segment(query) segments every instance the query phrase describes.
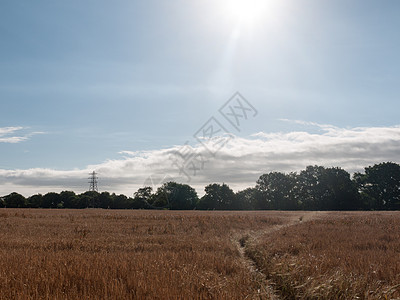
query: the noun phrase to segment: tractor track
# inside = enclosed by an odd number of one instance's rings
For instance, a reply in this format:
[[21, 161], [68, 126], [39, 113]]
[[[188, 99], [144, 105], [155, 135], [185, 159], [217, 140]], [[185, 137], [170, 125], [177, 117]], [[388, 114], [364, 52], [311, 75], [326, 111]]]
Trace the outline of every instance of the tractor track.
[[324, 212], [300, 212], [289, 218], [285, 224], [271, 226], [267, 228], [259, 230], [254, 230], [237, 232], [233, 235], [231, 240], [237, 249], [240, 255], [240, 262], [246, 267], [253, 277], [253, 280], [257, 282], [260, 287], [254, 294], [248, 296], [246, 299], [266, 299], [279, 300], [280, 298], [273, 287], [274, 283], [267, 278], [267, 274], [264, 274], [261, 270], [257, 269], [256, 265], [252, 258], [247, 255], [246, 250], [250, 247], [257, 244], [260, 239], [265, 236], [274, 232], [302, 223], [319, 218]]

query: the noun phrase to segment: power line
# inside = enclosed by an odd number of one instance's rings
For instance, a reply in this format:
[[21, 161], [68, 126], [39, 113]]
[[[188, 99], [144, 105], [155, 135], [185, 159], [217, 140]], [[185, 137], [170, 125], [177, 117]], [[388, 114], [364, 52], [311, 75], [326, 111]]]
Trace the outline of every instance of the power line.
[[93, 172], [88, 174], [91, 176], [87, 179], [89, 179], [88, 184], [89, 182], [89, 191], [93, 191], [98, 192], [98, 179], [97, 174], [94, 170]]

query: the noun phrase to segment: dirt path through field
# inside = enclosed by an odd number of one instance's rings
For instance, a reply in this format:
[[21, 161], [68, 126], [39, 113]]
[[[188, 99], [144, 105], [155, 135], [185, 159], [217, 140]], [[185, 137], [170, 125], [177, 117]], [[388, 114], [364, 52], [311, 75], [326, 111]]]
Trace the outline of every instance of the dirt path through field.
[[254, 262], [246, 254], [246, 247], [257, 244], [258, 240], [262, 237], [271, 233], [277, 231], [290, 227], [294, 225], [319, 218], [326, 214], [325, 212], [306, 212], [303, 211], [299, 212], [293, 212], [288, 215], [285, 212], [283, 216], [285, 220], [284, 224], [266, 227], [268, 228], [255, 231], [254, 230], [243, 232], [237, 232], [233, 234], [232, 241], [240, 253], [240, 259], [252, 275], [255, 281], [259, 284], [260, 288], [257, 292], [257, 299], [279, 299], [279, 297], [274, 291], [272, 282], [270, 282], [262, 272], [256, 268]]

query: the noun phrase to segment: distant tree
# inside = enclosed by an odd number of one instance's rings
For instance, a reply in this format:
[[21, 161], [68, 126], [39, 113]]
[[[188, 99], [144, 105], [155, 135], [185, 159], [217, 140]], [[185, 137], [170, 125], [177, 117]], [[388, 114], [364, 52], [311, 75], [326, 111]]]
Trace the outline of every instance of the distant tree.
[[307, 166], [305, 170], [303, 170], [298, 174], [296, 183], [295, 192], [300, 202], [299, 204], [301, 209], [308, 210], [321, 210], [321, 204], [322, 200], [325, 190], [321, 183], [322, 178], [325, 168], [321, 166]]
[[43, 196], [42, 207], [45, 208], [57, 208], [61, 201], [60, 196], [60, 194], [53, 192], [49, 192]]
[[33, 208], [40, 208], [42, 207], [43, 195], [39, 194], [37, 194], [30, 196], [27, 200], [27, 206]]
[[235, 194], [231, 188], [227, 184], [223, 183], [224, 184], [210, 184], [205, 187], [205, 194], [200, 200], [198, 206], [199, 209], [222, 210], [226, 210], [235, 209], [234, 204], [236, 203], [235, 198]]
[[366, 167], [364, 174], [360, 173], [356, 173], [354, 176], [354, 181], [357, 185], [362, 197], [363, 204], [365, 209], [390, 210], [400, 210], [400, 165], [392, 162], [384, 162], [386, 163], [375, 164], [374, 166]]
[[88, 191], [90, 192], [87, 192], [77, 195], [77, 197], [76, 201], [74, 205], [74, 208], [81, 209], [91, 207], [91, 203], [95, 202], [94, 197], [97, 197], [92, 193], [98, 193], [96, 192]]
[[77, 208], [78, 198], [75, 193], [76, 192], [71, 191], [62, 191], [60, 194], [60, 201], [59, 208], [61, 204], [63, 208]]
[[237, 205], [237, 209], [246, 210], [253, 210], [258, 209], [258, 203], [260, 198], [260, 192], [258, 189], [254, 188], [247, 188], [247, 189], [237, 192], [235, 196]]
[[297, 181], [295, 191], [301, 202], [301, 208], [307, 210], [352, 210], [357, 209], [360, 205], [359, 197], [356, 186], [352, 181], [348, 172], [340, 168], [327, 168], [320, 166], [309, 166], [297, 176]]
[[140, 188], [134, 193], [134, 197], [132, 203], [132, 208], [137, 209], [150, 208], [150, 204], [152, 200], [152, 191], [153, 191], [152, 187], [147, 186], [147, 187]]
[[360, 197], [357, 188], [355, 184], [351, 179], [350, 174], [346, 171], [340, 168], [327, 168], [324, 172], [323, 176], [321, 180], [325, 189], [324, 198], [322, 199], [321, 208], [325, 210], [355, 210], [360, 208], [361, 204]]
[[151, 208], [161, 209], [165, 209], [169, 208], [169, 201], [168, 196], [165, 190], [160, 187], [156, 191], [151, 197], [149, 202], [148, 202]]
[[110, 193], [108, 192], [102, 192], [98, 197], [98, 207], [105, 209], [110, 208], [112, 205], [113, 200]]
[[114, 194], [112, 194], [113, 202], [113, 207], [111, 208], [120, 209], [125, 209], [130, 208], [130, 204], [129, 199], [128, 197], [122, 194], [118, 195]]
[[88, 208], [89, 203], [92, 201], [90, 196], [83, 193], [78, 195], [77, 196], [77, 200], [74, 206], [74, 208], [79, 209]]
[[261, 209], [274, 209], [291, 210], [295, 210], [299, 208], [296, 197], [295, 198], [294, 190], [296, 183], [296, 174], [292, 173], [290, 174], [286, 174], [279, 172], [270, 172], [272, 173], [265, 174], [260, 177], [257, 182], [256, 188], [260, 193], [260, 198], [257, 206]]
[[120, 209], [141, 208], [176, 209], [190, 209], [231, 210], [242, 209], [246, 210], [259, 209], [270, 209], [293, 210], [299, 209], [310, 210], [351, 210], [362, 209], [385, 210], [400, 210], [400, 165], [392, 162], [386, 162], [365, 168], [365, 173], [355, 173], [352, 181], [348, 172], [340, 168], [327, 168], [320, 166], [310, 166], [298, 173], [289, 173], [273, 172], [261, 175], [258, 180], [255, 188], [248, 188], [235, 194], [227, 184], [210, 184], [205, 187], [205, 194], [200, 200], [194, 189], [188, 185], [175, 182], [166, 182], [153, 193], [152, 187], [145, 187], [138, 189], [133, 198], [108, 192], [101, 193], [90, 191], [77, 195], [72, 191], [64, 191], [59, 194], [51, 192], [44, 195], [38, 194], [26, 198], [18, 193], [12, 193], [6, 196], [0, 197], [0, 207], [7, 207], [20, 208], [24, 207], [41, 208], [81, 208], [94, 207]]
[[26, 200], [24, 196], [15, 192], [12, 193], [4, 197], [3, 198], [4, 202], [4, 206], [10, 208], [22, 208], [26, 207]]
[[167, 182], [157, 189], [156, 193], [152, 197], [152, 205], [156, 207], [172, 209], [173, 210], [189, 210], [193, 209], [198, 201], [197, 192], [193, 188], [186, 184], [182, 184], [174, 182]]
[[99, 207], [99, 202], [100, 194], [96, 191], [87, 191], [80, 195], [81, 198], [78, 205], [82, 208], [82, 206], [88, 208], [95, 208]]

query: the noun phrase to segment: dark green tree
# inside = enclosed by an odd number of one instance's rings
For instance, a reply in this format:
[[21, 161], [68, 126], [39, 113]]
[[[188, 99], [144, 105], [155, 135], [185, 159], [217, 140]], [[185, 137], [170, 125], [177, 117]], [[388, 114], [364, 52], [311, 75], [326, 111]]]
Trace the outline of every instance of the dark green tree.
[[295, 191], [296, 196], [299, 200], [299, 204], [301, 209], [308, 210], [321, 210], [321, 204], [325, 192], [325, 188], [323, 187], [321, 182], [322, 178], [325, 168], [321, 166], [307, 166], [305, 170], [303, 170], [298, 174], [296, 182]]
[[106, 209], [111, 207], [112, 205], [112, 201], [113, 201], [110, 193], [108, 192], [103, 192], [99, 195], [98, 200], [99, 209], [100, 208]]
[[162, 189], [160, 188], [158, 188], [155, 193], [151, 196], [150, 201], [148, 202], [151, 208], [158, 209], [168, 209], [169, 207], [169, 201], [167, 193]]
[[132, 204], [132, 208], [137, 209], [139, 209], [150, 208], [150, 204], [152, 200], [152, 191], [153, 191], [152, 187], [146, 186], [148, 187], [139, 188], [134, 194], [134, 196]]
[[113, 205], [112, 208], [119, 209], [126, 209], [130, 208], [130, 202], [128, 197], [122, 194], [118, 195], [114, 194], [112, 194], [113, 201]]
[[350, 174], [346, 171], [340, 168], [326, 168], [321, 179], [321, 184], [325, 190], [322, 200], [321, 209], [326, 210], [355, 210], [360, 208], [361, 203], [359, 194], [357, 188], [355, 184], [351, 179]]
[[42, 207], [45, 208], [57, 208], [60, 206], [57, 206], [61, 203], [60, 194], [53, 192], [49, 192], [43, 196]]
[[62, 191], [60, 194], [60, 204], [62, 204], [62, 207], [65, 208], [76, 208], [77, 206], [78, 198], [75, 193], [76, 192], [70, 191]]
[[4, 206], [10, 208], [22, 208], [26, 207], [26, 200], [24, 196], [15, 192], [12, 193], [4, 197], [3, 198], [4, 202]]
[[231, 188], [227, 184], [223, 183], [224, 184], [210, 184], [205, 187], [205, 194], [200, 200], [197, 207], [200, 209], [211, 210], [227, 210], [234, 209], [235, 202], [235, 194]]
[[37, 194], [30, 196], [27, 200], [27, 206], [33, 208], [40, 208], [42, 207], [43, 195], [39, 194]]
[[258, 203], [260, 202], [261, 194], [259, 190], [255, 188], [247, 188], [247, 189], [237, 192], [235, 196], [237, 209], [244, 210], [253, 210], [258, 209]]
[[299, 208], [297, 200], [294, 193], [294, 189], [296, 184], [296, 174], [292, 173], [290, 174], [286, 174], [279, 172], [270, 172], [272, 173], [265, 174], [260, 177], [257, 182], [256, 188], [260, 193], [260, 198], [257, 207], [261, 209], [295, 210]]
[[348, 172], [340, 168], [327, 168], [320, 166], [308, 166], [305, 170], [301, 171], [297, 178], [295, 190], [297, 197], [301, 202], [301, 208], [305, 210], [356, 210], [360, 205], [360, 200], [356, 186], [352, 181]]
[[366, 167], [364, 174], [360, 173], [356, 173], [354, 176], [354, 181], [357, 185], [362, 197], [363, 204], [365, 209], [388, 210], [400, 210], [400, 165], [392, 162], [384, 162], [386, 163], [375, 164], [374, 166]]
[[166, 208], [174, 210], [189, 210], [194, 209], [198, 200], [197, 192], [193, 188], [186, 184], [182, 184], [174, 182], [167, 182], [157, 189], [156, 193], [153, 196], [151, 201], [153, 206], [161, 208]]
[[80, 201], [78, 201], [78, 206], [88, 208], [95, 208], [99, 207], [100, 194], [96, 191], [88, 191], [80, 195]]

